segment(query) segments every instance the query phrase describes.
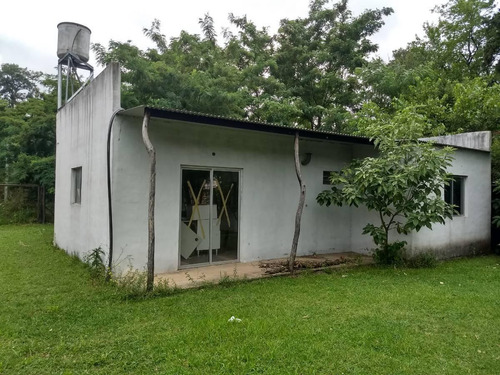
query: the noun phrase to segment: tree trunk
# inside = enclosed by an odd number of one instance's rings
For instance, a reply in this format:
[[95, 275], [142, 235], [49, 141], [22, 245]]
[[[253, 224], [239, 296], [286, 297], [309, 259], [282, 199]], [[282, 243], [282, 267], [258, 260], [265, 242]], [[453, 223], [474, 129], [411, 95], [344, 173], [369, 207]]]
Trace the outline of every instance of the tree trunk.
[[293, 274], [294, 272], [294, 266], [297, 250], [298, 242], [300, 234], [300, 230], [301, 218], [305, 201], [306, 187], [302, 180], [301, 172], [300, 168], [299, 151], [299, 136], [298, 131], [295, 135], [294, 149], [295, 169], [300, 188], [300, 194], [298, 206], [295, 219], [295, 228], [293, 240], [290, 254], [288, 262], [289, 271]]
[[154, 212], [155, 204], [155, 191], [156, 169], [156, 155], [155, 150], [149, 138], [148, 129], [150, 118], [150, 114], [148, 110], [146, 110], [144, 116], [142, 128], [142, 138], [150, 158], [150, 178], [149, 193], [148, 216], [148, 249], [147, 272], [146, 291], [152, 291], [154, 284], [154, 266], [155, 244]]

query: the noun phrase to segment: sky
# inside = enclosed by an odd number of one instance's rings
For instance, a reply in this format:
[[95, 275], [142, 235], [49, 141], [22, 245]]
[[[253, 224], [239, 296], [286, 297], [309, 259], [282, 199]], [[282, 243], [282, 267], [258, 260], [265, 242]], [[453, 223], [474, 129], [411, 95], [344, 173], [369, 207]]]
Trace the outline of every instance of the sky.
[[[182, 29], [192, 33], [201, 33], [197, 20], [207, 12], [213, 17], [218, 35], [223, 27], [229, 26], [227, 19], [229, 13], [239, 16], [245, 15], [259, 27], [269, 27], [271, 32], [276, 32], [279, 26], [279, 21], [285, 18], [292, 19], [307, 17], [309, 0], [199, 0], [169, 1], [147, 0], [135, 1], [125, 0], [119, 1], [87, 0], [83, 2], [76, 2], [71, 6], [71, 1], [49, 0], [6, 1], [2, 6], [2, 15], [0, 19], [0, 63], [14, 63], [32, 70], [55, 74], [57, 63], [57, 25], [61, 22], [77, 22], [91, 29], [91, 43], [100, 43], [106, 46], [110, 39], [123, 42], [129, 40], [143, 50], [154, 46], [143, 34], [142, 29], [149, 26], [155, 18], [160, 20], [162, 33], [168, 38], [177, 37]], [[349, 0], [349, 7], [356, 16], [366, 9], [389, 7], [394, 8], [394, 13], [385, 19], [386, 25], [371, 39], [379, 45], [378, 55], [387, 61], [392, 55], [392, 51], [405, 46], [409, 42], [415, 39], [415, 35], [423, 35], [422, 26], [425, 21], [435, 22], [438, 17], [430, 11], [435, 5], [443, 3], [443, 0]], [[92, 51], [89, 63], [95, 67], [97, 72], [103, 69], [96, 64]]]

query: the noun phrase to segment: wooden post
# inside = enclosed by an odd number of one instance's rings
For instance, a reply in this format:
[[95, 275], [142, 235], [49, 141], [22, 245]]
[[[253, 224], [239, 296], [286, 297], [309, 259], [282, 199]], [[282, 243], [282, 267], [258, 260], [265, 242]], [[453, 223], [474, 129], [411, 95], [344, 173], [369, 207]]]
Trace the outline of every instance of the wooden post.
[[154, 224], [155, 194], [156, 166], [156, 155], [155, 150], [149, 138], [148, 129], [150, 118], [150, 112], [146, 108], [143, 120], [142, 131], [142, 138], [149, 156], [150, 162], [150, 176], [149, 193], [148, 216], [148, 248], [147, 271], [146, 291], [152, 291], [154, 284], [154, 266], [155, 244], [155, 228]]
[[38, 186], [38, 222], [42, 224], [46, 223], [45, 222], [45, 189], [42, 185]]
[[295, 219], [295, 228], [293, 240], [290, 254], [288, 262], [289, 271], [293, 274], [294, 272], [294, 266], [297, 250], [300, 233], [301, 218], [305, 201], [306, 190], [306, 186], [303, 182], [301, 174], [299, 154], [299, 135], [296, 131], [294, 145], [294, 149], [295, 169], [300, 188], [300, 194], [298, 206]]

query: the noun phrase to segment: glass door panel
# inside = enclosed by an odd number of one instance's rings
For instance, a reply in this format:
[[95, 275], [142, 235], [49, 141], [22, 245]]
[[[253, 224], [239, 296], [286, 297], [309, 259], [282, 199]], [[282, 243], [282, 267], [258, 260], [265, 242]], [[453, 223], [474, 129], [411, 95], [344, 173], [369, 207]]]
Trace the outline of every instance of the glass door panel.
[[229, 261], [238, 259], [239, 198], [239, 172], [208, 169], [182, 169], [180, 232], [180, 267], [186, 267], [199, 264]]
[[180, 252], [181, 266], [185, 266], [210, 262], [210, 209], [210, 170], [182, 170], [181, 214], [180, 227]]
[[238, 259], [238, 239], [239, 217], [238, 213], [239, 197], [239, 172], [214, 170], [213, 175], [213, 194], [213, 207], [216, 212], [212, 220], [212, 262], [220, 262], [234, 260]]

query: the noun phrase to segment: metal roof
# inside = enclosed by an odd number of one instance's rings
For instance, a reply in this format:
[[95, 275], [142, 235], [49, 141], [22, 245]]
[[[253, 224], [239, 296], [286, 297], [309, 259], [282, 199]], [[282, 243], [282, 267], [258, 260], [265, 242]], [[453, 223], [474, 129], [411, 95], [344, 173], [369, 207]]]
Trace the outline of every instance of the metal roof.
[[344, 134], [331, 131], [319, 130], [313, 130], [286, 125], [275, 124], [262, 122], [255, 122], [247, 120], [201, 113], [183, 110], [162, 108], [147, 106], [140, 106], [122, 111], [119, 115], [138, 117], [143, 117], [145, 111], [148, 110], [152, 117], [209, 125], [226, 127], [230, 128], [266, 132], [289, 135], [294, 135], [298, 132], [300, 137], [352, 143], [373, 145], [369, 138]]

